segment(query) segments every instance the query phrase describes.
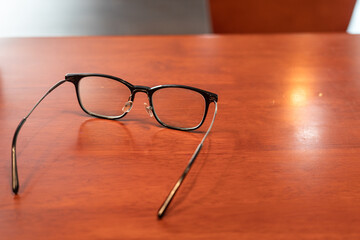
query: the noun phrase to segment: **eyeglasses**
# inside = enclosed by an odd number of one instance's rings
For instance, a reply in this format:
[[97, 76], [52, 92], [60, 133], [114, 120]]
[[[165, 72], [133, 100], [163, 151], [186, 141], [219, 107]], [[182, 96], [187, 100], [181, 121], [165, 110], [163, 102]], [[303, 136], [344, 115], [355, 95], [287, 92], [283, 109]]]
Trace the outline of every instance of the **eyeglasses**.
[[215, 108], [213, 118], [207, 131], [189, 161], [184, 171], [170, 192], [158, 211], [158, 217], [162, 218], [165, 212], [189, 171], [201, 149], [203, 144], [213, 125], [217, 111], [217, 106], [218, 96], [213, 93], [193, 87], [181, 85], [164, 85], [156, 86], [151, 88], [146, 86], [134, 85], [122, 79], [113, 76], [101, 74], [67, 74], [64, 80], [60, 81], [50, 88], [21, 121], [18, 126], [14, 134], [12, 144], [11, 164], [12, 170], [12, 190], [17, 195], [19, 188], [19, 184], [17, 167], [16, 148], [17, 137], [23, 125], [27, 119], [43, 99], [56, 88], [66, 82], [70, 82], [74, 84], [79, 104], [83, 111], [88, 114], [95, 117], [113, 120], [122, 118], [131, 110], [136, 93], [142, 92], [147, 94], [149, 105], [145, 103], [145, 109], [151, 117], [155, 117], [158, 122], [165, 127], [173, 129], [186, 131], [198, 129], [204, 123], [210, 104], [214, 102]]

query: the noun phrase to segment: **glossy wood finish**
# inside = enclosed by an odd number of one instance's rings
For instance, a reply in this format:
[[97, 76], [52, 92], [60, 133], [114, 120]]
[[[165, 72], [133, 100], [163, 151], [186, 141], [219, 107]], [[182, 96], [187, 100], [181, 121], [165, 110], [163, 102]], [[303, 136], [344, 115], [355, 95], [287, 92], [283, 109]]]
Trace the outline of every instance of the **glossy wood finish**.
[[292, 32], [345, 32], [348, 26], [356, 0], [264, 0], [209, 0], [212, 23], [214, 33], [269, 33]]
[[[2, 153], [0, 164], [0, 239], [336, 239], [360, 239], [360, 37], [343, 34], [299, 35], [286, 35], [201, 36], [167, 37], [111, 37], [0, 39], [0, 149]], [[137, 95], [132, 111], [121, 121], [100, 120], [86, 116], [78, 105], [73, 85], [68, 82], [53, 92], [39, 106], [24, 126], [18, 140], [18, 155], [21, 189], [18, 196], [11, 194], [10, 177], [10, 149], [12, 135], [17, 125], [42, 95], [68, 72], [99, 72], [119, 76], [134, 84], [153, 86], [161, 84], [187, 84], [219, 94], [219, 112], [213, 128], [194, 166], [164, 218], [157, 221], [156, 212], [184, 168], [208, 126], [213, 106], [203, 127], [198, 131], [191, 133], [165, 129], [147, 115], [143, 105], [147, 100], [144, 94]]]

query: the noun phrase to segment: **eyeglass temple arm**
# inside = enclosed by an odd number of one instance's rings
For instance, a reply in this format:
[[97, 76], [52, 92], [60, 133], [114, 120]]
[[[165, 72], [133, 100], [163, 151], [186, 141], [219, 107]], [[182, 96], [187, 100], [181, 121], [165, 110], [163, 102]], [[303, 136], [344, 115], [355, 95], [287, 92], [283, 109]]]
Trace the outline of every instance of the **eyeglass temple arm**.
[[164, 216], [165, 212], [175, 195], [184, 180], [191, 168], [202, 147], [204, 142], [212, 127], [217, 113], [217, 103], [218, 102], [214, 101], [215, 107], [213, 118], [211, 123], [205, 135], [193, 154], [187, 166], [182, 174], [170, 192], [162, 205], [158, 211], [158, 218], [160, 219]]
[[16, 150], [17, 137], [22, 127], [26, 121], [27, 119], [39, 104], [44, 98], [56, 88], [65, 82], [67, 81], [65, 80], [61, 80], [49, 89], [44, 95], [36, 104], [26, 116], [21, 121], [17, 127], [14, 134], [12, 142], [11, 155], [11, 163], [12, 183], [12, 191], [16, 194], [18, 193], [19, 187], [19, 183], [17, 167]]

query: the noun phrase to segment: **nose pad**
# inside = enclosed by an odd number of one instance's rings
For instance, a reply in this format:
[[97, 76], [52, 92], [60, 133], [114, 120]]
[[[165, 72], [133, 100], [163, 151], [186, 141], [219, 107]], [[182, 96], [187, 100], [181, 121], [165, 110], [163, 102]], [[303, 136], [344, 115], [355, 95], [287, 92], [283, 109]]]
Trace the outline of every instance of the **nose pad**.
[[129, 112], [131, 110], [133, 103], [133, 102], [129, 100], [130, 101], [126, 102], [122, 109], [123, 112]]
[[148, 113], [150, 117], [153, 117], [153, 113], [152, 108], [150, 105], [149, 107], [147, 103], [144, 103], [145, 109], [147, 113]]

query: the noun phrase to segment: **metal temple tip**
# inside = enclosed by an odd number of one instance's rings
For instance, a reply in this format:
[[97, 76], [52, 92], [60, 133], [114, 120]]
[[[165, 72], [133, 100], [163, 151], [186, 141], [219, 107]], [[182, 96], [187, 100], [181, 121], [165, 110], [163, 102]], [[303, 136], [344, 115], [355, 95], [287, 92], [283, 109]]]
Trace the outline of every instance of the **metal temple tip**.
[[12, 190], [15, 195], [17, 195], [19, 188], [19, 186], [17, 185], [15, 186], [13, 186]]
[[161, 220], [164, 214], [164, 212], [160, 213], [162, 212], [158, 212], [158, 214], [157, 215], [159, 220]]

